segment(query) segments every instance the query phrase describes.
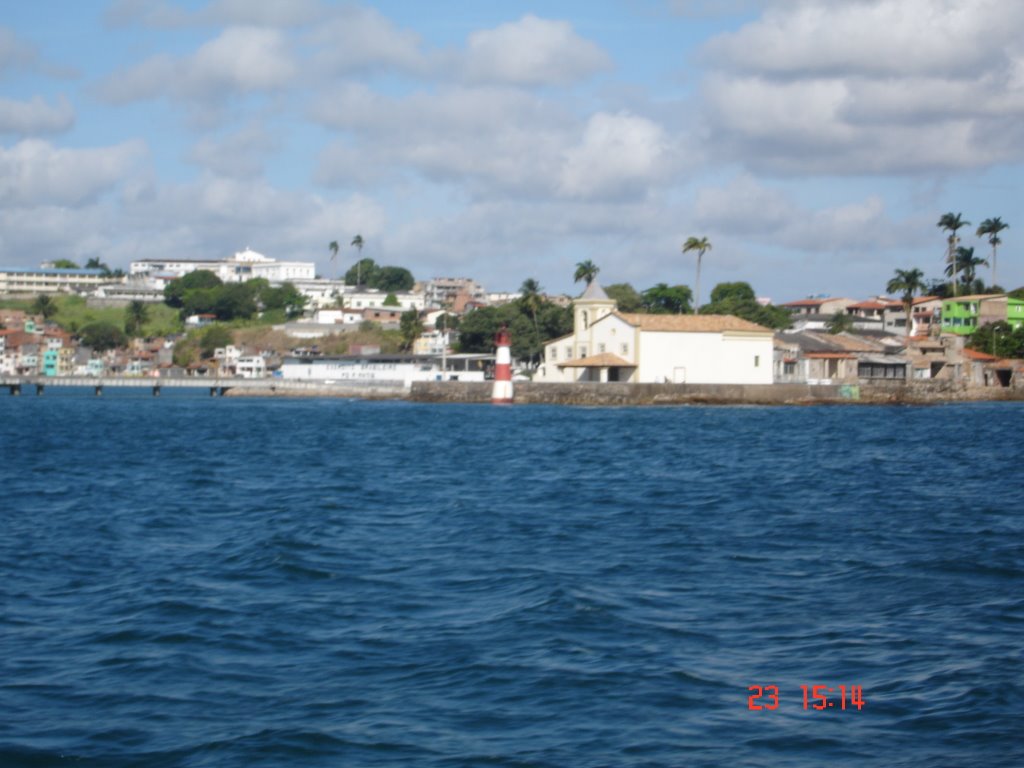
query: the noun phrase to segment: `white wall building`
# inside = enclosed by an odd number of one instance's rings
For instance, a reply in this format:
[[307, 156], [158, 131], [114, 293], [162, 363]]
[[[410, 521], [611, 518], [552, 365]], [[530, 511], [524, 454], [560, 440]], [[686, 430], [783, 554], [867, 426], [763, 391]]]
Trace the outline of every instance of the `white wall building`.
[[771, 384], [773, 379], [773, 330], [730, 315], [665, 315], [617, 313], [614, 303], [594, 280], [574, 305], [574, 333], [545, 344], [544, 360], [532, 380], [539, 382], [618, 381], [637, 383]]
[[465, 381], [484, 381], [486, 363], [493, 360], [493, 356], [483, 355], [458, 355], [447, 358], [444, 373], [440, 357], [400, 354], [377, 354], [373, 355], [334, 356], [301, 356], [285, 357], [282, 362], [280, 373], [283, 378], [291, 380], [377, 384], [400, 386], [410, 388], [412, 381], [437, 381], [443, 379]]
[[75, 293], [94, 290], [104, 283], [108, 283], [116, 280], [100, 269], [21, 268], [0, 267], [0, 294], [23, 294], [30, 295], [64, 293]]
[[219, 260], [162, 259], [147, 259], [132, 262], [129, 269], [130, 276], [145, 276], [165, 282], [170, 278], [180, 277], [195, 271], [203, 270], [214, 272], [224, 283], [239, 283], [256, 278], [263, 278], [274, 284], [315, 279], [315, 264], [311, 262], [300, 262], [278, 261], [247, 248], [228, 258]]

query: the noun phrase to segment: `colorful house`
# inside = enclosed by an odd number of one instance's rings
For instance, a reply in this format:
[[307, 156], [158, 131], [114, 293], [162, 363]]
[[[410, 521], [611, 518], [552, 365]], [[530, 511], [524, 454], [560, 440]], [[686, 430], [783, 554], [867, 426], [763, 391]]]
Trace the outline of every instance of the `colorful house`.
[[[943, 301], [942, 310], [942, 324], [941, 329], [943, 333], [953, 333], [959, 335], [968, 335], [974, 332], [982, 323], [983, 306], [986, 302], [995, 299], [1006, 298], [1001, 294], [980, 294], [949, 298]], [[998, 319], [994, 317], [989, 321]]]

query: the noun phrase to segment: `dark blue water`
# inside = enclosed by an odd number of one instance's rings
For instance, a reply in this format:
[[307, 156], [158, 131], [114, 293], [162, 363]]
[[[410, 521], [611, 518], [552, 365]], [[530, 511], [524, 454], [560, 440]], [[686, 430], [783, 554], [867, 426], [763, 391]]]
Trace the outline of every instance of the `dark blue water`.
[[[1021, 467], [1022, 404], [897, 407], [595, 409], [541, 407], [439, 406], [330, 400], [258, 400], [112, 394], [101, 398], [51, 390], [42, 398], [0, 396], [0, 766], [706, 766], [1024, 766], [1024, 486]], [[802, 684], [831, 686], [832, 709], [804, 709]], [[749, 710], [751, 685], [778, 686], [778, 709]], [[860, 686], [865, 705], [841, 710], [837, 686]]]

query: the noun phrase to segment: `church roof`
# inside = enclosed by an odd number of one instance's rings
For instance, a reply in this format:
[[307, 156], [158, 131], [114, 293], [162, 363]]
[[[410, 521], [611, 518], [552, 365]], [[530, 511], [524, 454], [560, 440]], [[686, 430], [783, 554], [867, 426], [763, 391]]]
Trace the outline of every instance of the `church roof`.
[[614, 313], [628, 323], [645, 331], [660, 332], [716, 332], [735, 331], [772, 333], [773, 330], [732, 315], [681, 315], [659, 314]]
[[581, 295], [578, 300], [592, 300], [611, 301], [611, 300], [595, 278], [593, 278]]
[[606, 352], [586, 357], [574, 359], [558, 364], [559, 368], [594, 367], [635, 367], [635, 364], [627, 361], [619, 356]]

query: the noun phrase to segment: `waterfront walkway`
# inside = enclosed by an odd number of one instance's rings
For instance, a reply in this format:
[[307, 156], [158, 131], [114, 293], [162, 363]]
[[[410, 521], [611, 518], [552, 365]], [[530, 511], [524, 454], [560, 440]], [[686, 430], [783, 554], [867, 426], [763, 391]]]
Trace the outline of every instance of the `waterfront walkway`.
[[0, 376], [0, 389], [6, 387], [11, 395], [17, 396], [34, 388], [35, 395], [43, 395], [47, 387], [62, 387], [91, 388], [97, 396], [102, 395], [106, 388], [149, 388], [154, 396], [159, 396], [164, 389], [177, 388], [206, 389], [212, 397], [222, 396], [232, 391], [237, 394], [264, 395], [283, 394], [301, 395], [324, 394], [328, 392], [333, 395], [359, 397], [369, 393], [376, 394], [390, 393], [394, 396], [405, 395], [405, 390], [402, 382], [375, 381], [370, 388], [363, 382], [330, 382], [307, 380], [289, 380], [277, 378], [252, 379], [227, 377], [185, 377], [159, 378], [139, 376], [9, 376]]

